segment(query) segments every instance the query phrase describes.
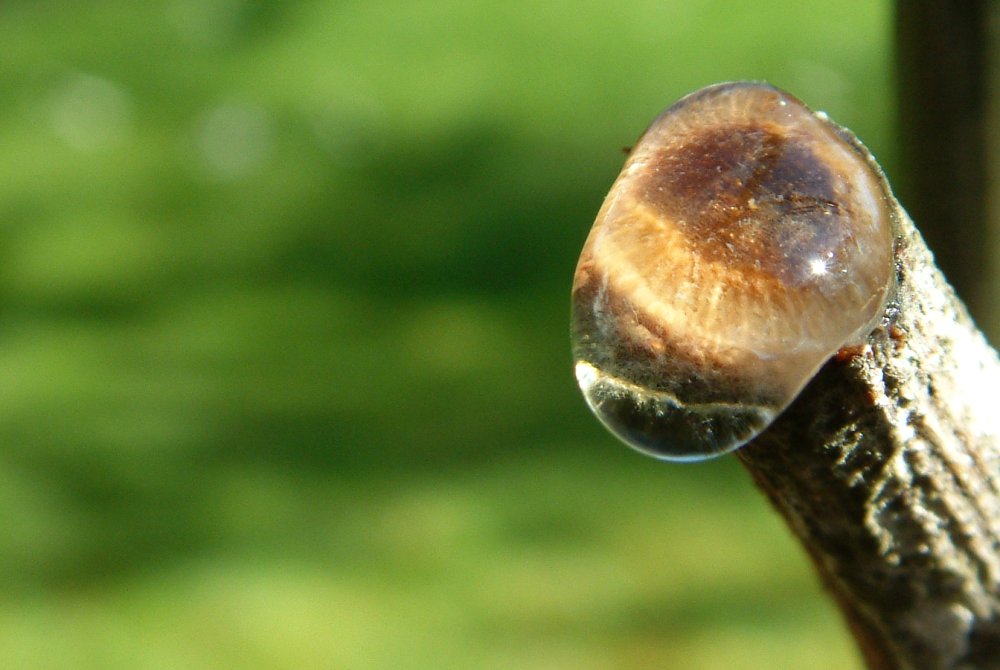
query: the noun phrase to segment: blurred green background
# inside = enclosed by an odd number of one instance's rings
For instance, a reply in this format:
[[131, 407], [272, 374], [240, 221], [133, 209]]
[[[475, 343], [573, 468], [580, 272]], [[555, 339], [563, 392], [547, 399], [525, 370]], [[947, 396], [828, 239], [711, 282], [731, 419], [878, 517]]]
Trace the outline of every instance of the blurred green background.
[[699, 465], [660, 465], [615, 443], [588, 413], [573, 383], [568, 343], [568, 292], [577, 253], [628, 146], [663, 107], [696, 88], [725, 79], [768, 79], [855, 130], [893, 172], [888, 2], [556, 1], [330, 1], [179, 0], [67, 2], [11, 0], [0, 7], [0, 506], [0, 657], [8, 668], [711, 669], [860, 668], [851, 641], [795, 543], [731, 457]]

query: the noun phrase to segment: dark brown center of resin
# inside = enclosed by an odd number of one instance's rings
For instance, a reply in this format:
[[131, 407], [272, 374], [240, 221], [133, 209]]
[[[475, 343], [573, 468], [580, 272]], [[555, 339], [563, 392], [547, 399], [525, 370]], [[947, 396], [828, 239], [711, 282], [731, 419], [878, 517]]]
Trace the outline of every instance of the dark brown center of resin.
[[735, 124], [705, 130], [651, 156], [649, 168], [637, 189], [645, 202], [686, 237], [692, 250], [706, 261], [716, 261], [743, 272], [763, 272], [789, 284], [799, 284], [811, 276], [801, 261], [806, 255], [823, 258], [841, 248], [846, 230], [840, 218], [852, 216], [844, 193], [838, 192], [835, 178], [809, 145], [775, 128]]

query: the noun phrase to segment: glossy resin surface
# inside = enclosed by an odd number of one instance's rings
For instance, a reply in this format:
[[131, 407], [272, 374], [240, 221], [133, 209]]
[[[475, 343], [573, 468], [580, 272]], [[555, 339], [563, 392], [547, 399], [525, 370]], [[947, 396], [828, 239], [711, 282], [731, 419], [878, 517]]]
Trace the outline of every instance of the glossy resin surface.
[[664, 459], [695, 460], [731, 451], [762, 431], [793, 398], [823, 363], [841, 347], [860, 343], [880, 320], [894, 280], [893, 254], [894, 226], [890, 193], [876, 165], [856, 139], [788, 94], [763, 83], [731, 83], [705, 88], [684, 98], [657, 118], [636, 145], [602, 206], [580, 256], [573, 283], [572, 335], [576, 377], [591, 409], [614, 434], [637, 449]]

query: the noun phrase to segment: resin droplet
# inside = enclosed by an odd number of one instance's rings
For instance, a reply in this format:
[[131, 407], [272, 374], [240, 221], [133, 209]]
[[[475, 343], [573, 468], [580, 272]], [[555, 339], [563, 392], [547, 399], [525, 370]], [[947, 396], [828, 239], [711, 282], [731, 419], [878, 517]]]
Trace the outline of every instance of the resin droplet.
[[657, 118], [635, 147], [603, 205], [583, 249], [574, 279], [572, 329], [576, 377], [591, 409], [610, 430], [629, 445], [658, 458], [694, 461], [734, 450], [760, 432], [782, 411], [828, 358], [843, 346], [861, 343], [879, 321], [893, 283], [894, 217], [889, 190], [873, 159], [854, 137], [784, 92], [764, 84], [732, 83], [709, 87], [684, 98]]

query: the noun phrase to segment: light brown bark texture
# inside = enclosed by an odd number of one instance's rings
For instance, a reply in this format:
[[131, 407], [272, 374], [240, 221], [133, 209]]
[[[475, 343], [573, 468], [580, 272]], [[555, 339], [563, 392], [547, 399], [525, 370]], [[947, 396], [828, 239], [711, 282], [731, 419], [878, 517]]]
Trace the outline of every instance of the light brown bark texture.
[[825, 584], [843, 610], [868, 666], [876, 670], [1000, 669], [1000, 362], [937, 267], [926, 245], [905, 213], [899, 208], [900, 232], [897, 242], [898, 291], [888, 317], [863, 349], [845, 352], [828, 362], [781, 418], [736, 454], [809, 552]]

